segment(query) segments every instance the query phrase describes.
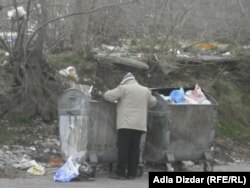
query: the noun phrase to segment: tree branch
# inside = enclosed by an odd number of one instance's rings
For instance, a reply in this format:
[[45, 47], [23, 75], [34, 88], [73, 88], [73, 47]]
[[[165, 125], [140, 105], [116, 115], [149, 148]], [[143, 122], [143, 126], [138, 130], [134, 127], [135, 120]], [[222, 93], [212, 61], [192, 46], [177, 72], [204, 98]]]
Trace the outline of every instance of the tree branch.
[[95, 8], [96, 9], [89, 10], [87, 11], [74, 13], [62, 16], [52, 19], [43, 24], [35, 30], [27, 42], [25, 49], [26, 51], [29, 46], [32, 40], [38, 32], [39, 31], [44, 27], [48, 25], [48, 24], [61, 19], [77, 15], [93, 13], [94, 12], [96, 12], [102, 9], [109, 8], [117, 6], [125, 5], [131, 3], [135, 2], [137, 0], [129, 0], [129, 1], [118, 3], [108, 5]]

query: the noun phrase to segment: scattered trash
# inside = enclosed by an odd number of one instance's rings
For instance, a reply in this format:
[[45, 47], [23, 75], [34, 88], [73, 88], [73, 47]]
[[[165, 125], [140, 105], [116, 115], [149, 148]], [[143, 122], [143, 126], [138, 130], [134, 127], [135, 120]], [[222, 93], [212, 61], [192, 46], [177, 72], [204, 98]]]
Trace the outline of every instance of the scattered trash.
[[199, 43], [194, 46], [194, 47], [201, 50], [212, 50], [216, 48], [216, 45], [215, 45], [211, 43]]
[[52, 167], [56, 167], [61, 166], [64, 162], [65, 161], [61, 158], [51, 158], [48, 160], [48, 164]]
[[170, 96], [165, 96], [161, 94], [161, 97], [163, 97], [165, 101], [169, 102], [170, 104], [172, 101]]
[[34, 165], [27, 170], [27, 172], [33, 175], [36, 175], [41, 176], [45, 174], [45, 168], [42, 166], [37, 164], [35, 165]]
[[55, 175], [54, 176], [54, 181], [61, 182], [68, 182], [77, 177], [78, 177], [79, 173], [79, 171], [78, 169], [80, 165], [75, 161], [74, 161], [72, 156], [70, 156], [67, 160], [65, 164], [57, 170]]
[[79, 84], [77, 84], [75, 83], [79, 81], [78, 73], [77, 75], [76, 68], [72, 66], [70, 66], [65, 69], [61, 69], [63, 70], [58, 71], [59, 74], [67, 78], [67, 83], [71, 86], [69, 87], [77, 88]]
[[33, 151], [36, 151], [36, 148], [34, 146], [30, 146], [32, 147], [27, 148]]
[[226, 52], [221, 55], [225, 56], [230, 56], [232, 54], [230, 52]]
[[71, 66], [70, 66], [65, 69], [60, 70], [59, 73], [61, 75], [67, 77], [68, 82], [69, 81], [78, 82], [79, 80], [79, 78], [76, 72], [76, 68]]
[[17, 19], [15, 20], [20, 19], [25, 18], [23, 17], [27, 14], [25, 10], [21, 5], [20, 7], [18, 7], [15, 9], [13, 9], [7, 12], [8, 18], [13, 19]]
[[10, 53], [6, 52], [4, 54], [0, 52], [0, 66], [2, 66], [2, 67], [8, 64], [9, 62], [9, 54]]
[[25, 170], [35, 165], [38, 165], [36, 161], [34, 160], [29, 160], [27, 156], [25, 154], [22, 159], [20, 159], [22, 160], [17, 162], [19, 163], [13, 164], [13, 168], [14, 167], [18, 169]]
[[110, 46], [103, 44], [101, 45], [104, 50], [112, 51], [116, 48], [114, 46]]
[[87, 162], [83, 162], [79, 167], [79, 177], [77, 178], [82, 179], [82, 178], [85, 179], [92, 181], [94, 180], [95, 170], [92, 168], [91, 167]]
[[184, 48], [183, 51], [186, 52], [192, 53], [194, 55], [221, 55], [227, 52], [229, 52], [229, 45], [227, 44], [222, 43], [218, 42], [198, 42]]

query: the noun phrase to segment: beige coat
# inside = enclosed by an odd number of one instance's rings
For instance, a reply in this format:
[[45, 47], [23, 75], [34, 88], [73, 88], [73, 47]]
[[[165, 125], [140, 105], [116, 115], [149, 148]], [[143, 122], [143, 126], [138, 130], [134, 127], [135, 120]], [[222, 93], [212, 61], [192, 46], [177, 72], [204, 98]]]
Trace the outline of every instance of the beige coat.
[[120, 85], [114, 89], [108, 91], [104, 93], [104, 97], [107, 101], [112, 102], [118, 102], [117, 105], [117, 129], [121, 129], [123, 128], [130, 129], [134, 129], [143, 131], [147, 131], [147, 115], [148, 107], [152, 107], [156, 105], [157, 101], [155, 97], [151, 95], [151, 91], [146, 87], [139, 85], [136, 80], [131, 80], [126, 83], [127, 84], [121, 85]]

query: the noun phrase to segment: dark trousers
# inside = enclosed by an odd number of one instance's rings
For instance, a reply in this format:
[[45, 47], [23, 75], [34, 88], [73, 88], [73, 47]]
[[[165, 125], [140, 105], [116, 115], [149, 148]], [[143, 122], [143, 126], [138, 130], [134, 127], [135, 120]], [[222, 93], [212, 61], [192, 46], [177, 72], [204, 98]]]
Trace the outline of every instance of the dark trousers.
[[119, 129], [118, 132], [118, 139], [117, 137], [118, 143], [117, 142], [118, 148], [118, 162], [116, 171], [118, 175], [123, 176], [136, 176], [140, 155], [140, 143], [142, 132], [142, 131], [130, 129]]

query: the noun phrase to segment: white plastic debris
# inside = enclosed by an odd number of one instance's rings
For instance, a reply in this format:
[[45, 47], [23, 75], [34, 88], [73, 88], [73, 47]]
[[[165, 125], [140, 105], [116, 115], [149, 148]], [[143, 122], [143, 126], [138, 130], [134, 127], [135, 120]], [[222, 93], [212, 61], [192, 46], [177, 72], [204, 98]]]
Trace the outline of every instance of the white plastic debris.
[[13, 167], [18, 169], [25, 170], [35, 165], [38, 165], [36, 161], [34, 160], [29, 160], [23, 159], [18, 163], [13, 165]]
[[30, 146], [28, 149], [32, 151], [36, 151], [36, 148], [34, 146]]
[[19, 6], [21, 7], [17, 7], [16, 9], [13, 9], [7, 12], [8, 17], [11, 19], [19, 19], [24, 18], [24, 17], [27, 13], [26, 12], [22, 6]]
[[114, 46], [110, 46], [103, 44], [102, 43], [102, 48], [109, 51], [112, 51], [116, 48]]
[[45, 175], [45, 168], [42, 166], [37, 164], [32, 166], [26, 171], [29, 173], [33, 175], [37, 175], [40, 176]]
[[79, 174], [79, 170], [80, 164], [78, 164], [75, 160], [74, 161], [72, 156], [70, 156], [67, 160], [65, 164], [58, 169], [57, 170], [54, 176], [54, 181], [59, 182], [69, 182], [73, 179], [77, 177]]
[[[17, 32], [0, 32], [0, 38], [1, 38], [5, 41], [9, 43], [14, 44], [17, 38], [17, 34], [18, 36]], [[8, 56], [9, 56], [9, 54], [7, 51], [5, 55]]]
[[90, 90], [89, 88], [88, 92], [91, 93], [93, 89], [93, 85], [91, 85]]
[[70, 66], [65, 69], [60, 70], [59, 73], [61, 75], [67, 77], [67, 80], [73, 82], [78, 82], [79, 80], [79, 78], [76, 71], [76, 68], [72, 66]]
[[221, 55], [225, 56], [230, 56], [232, 54], [230, 52], [226, 52]]

